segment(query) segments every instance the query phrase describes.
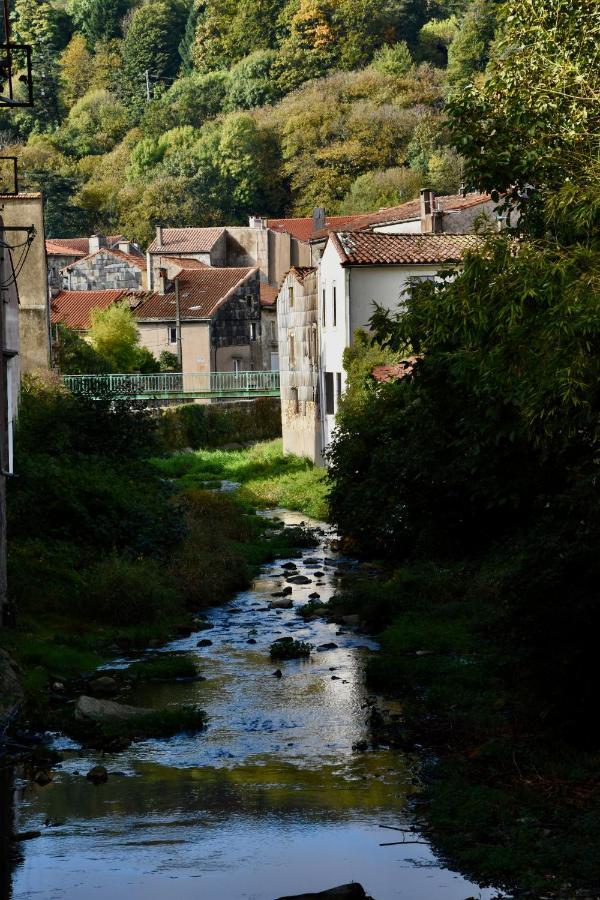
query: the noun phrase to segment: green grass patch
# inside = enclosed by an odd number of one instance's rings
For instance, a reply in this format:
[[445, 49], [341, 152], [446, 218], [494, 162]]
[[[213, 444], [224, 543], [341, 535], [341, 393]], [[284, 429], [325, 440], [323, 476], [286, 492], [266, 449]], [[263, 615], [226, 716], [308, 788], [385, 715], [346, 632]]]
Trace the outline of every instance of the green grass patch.
[[239, 498], [254, 506], [262, 508], [279, 506], [301, 512], [318, 519], [326, 519], [328, 514], [327, 499], [327, 478], [325, 470], [314, 467], [310, 461], [301, 457], [283, 455], [282, 441], [276, 440], [257, 444], [245, 450], [200, 450], [194, 453], [176, 454], [168, 458], [152, 460], [155, 467], [165, 476], [176, 480], [181, 487], [200, 486], [217, 481], [226, 480], [240, 483]]
[[274, 660], [288, 660], [309, 657], [313, 646], [305, 642], [295, 640], [289, 636], [278, 640], [271, 644], [270, 651], [270, 657]]
[[135, 681], [172, 680], [197, 677], [198, 669], [196, 662], [188, 655], [164, 653], [150, 659], [138, 661], [132, 664], [126, 669], [124, 674]]
[[100, 729], [103, 738], [109, 740], [126, 740], [133, 741], [151, 738], [167, 738], [182, 733], [194, 734], [200, 731], [206, 726], [207, 716], [205, 712], [190, 706], [180, 706], [166, 709], [134, 717], [130, 720], [122, 722], [112, 722], [103, 724]]

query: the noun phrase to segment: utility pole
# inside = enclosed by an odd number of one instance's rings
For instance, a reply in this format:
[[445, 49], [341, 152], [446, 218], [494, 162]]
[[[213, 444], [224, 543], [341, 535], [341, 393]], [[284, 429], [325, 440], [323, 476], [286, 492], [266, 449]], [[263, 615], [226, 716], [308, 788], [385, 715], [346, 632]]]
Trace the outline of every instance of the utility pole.
[[146, 88], [146, 97], [148, 104], [151, 100], [150, 76], [149, 69], [146, 69], [144, 73]]
[[175, 289], [176, 327], [177, 355], [180, 372], [183, 372], [182, 357], [181, 321], [180, 304], [179, 279], [177, 276], [174, 280]]

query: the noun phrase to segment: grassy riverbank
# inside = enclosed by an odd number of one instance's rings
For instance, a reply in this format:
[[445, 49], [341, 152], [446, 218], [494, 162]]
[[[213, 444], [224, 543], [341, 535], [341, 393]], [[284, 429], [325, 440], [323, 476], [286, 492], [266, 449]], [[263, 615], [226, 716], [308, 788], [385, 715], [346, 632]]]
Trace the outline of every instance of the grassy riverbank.
[[[37, 381], [24, 386], [17, 439], [18, 479], [11, 483], [9, 497], [9, 582], [15, 625], [2, 631], [0, 641], [21, 667], [28, 706], [37, 726], [43, 725], [47, 696], [54, 682], [63, 682], [90, 671], [119, 652], [156, 646], [188, 628], [200, 608], [221, 602], [249, 584], [259, 564], [289, 551], [303, 536], [256, 514], [254, 492], [268, 482], [270, 469], [276, 471], [277, 503], [290, 499], [298, 481], [296, 509], [308, 500], [313, 475], [305, 461], [288, 461], [271, 445], [243, 452], [208, 451], [148, 461], [162, 447], [155, 420], [142, 408], [74, 397], [54, 384]], [[233, 495], [210, 491], [222, 477], [248, 481], [247, 490]], [[188, 477], [189, 465], [210, 468], [211, 478]]]
[[240, 499], [257, 508], [282, 507], [298, 511], [315, 518], [326, 519], [328, 515], [326, 474], [324, 469], [315, 468], [309, 460], [294, 456], [284, 456], [281, 439], [257, 444], [247, 449], [234, 451], [218, 450], [200, 450], [194, 453], [183, 453], [155, 460], [155, 466], [165, 476], [178, 479], [183, 486], [213, 485], [225, 480], [242, 484], [237, 494]]
[[498, 557], [484, 565], [416, 563], [356, 582], [348, 579], [339, 601], [345, 612], [357, 612], [370, 630], [380, 634], [382, 649], [370, 662], [368, 677], [372, 688], [402, 699], [403, 719], [400, 742], [409, 748], [417, 744], [427, 748], [429, 761], [424, 768], [424, 789], [417, 809], [430, 838], [442, 856], [472, 879], [527, 893], [518, 896], [549, 897], [592, 897], [600, 887], [600, 865], [596, 851], [600, 820], [597, 752], [556, 739], [540, 708], [522, 686], [518, 647], [511, 652], [498, 638], [502, 609], [498, 587], [512, 561]]

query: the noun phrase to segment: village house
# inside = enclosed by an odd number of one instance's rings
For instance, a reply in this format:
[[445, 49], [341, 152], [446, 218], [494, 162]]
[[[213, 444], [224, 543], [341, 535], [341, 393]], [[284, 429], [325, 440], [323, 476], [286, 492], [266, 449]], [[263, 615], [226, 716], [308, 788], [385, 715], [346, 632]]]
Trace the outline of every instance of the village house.
[[124, 302], [129, 305], [136, 320], [141, 343], [158, 359], [164, 350], [179, 356], [183, 373], [237, 372], [263, 369], [259, 272], [256, 268], [218, 268], [206, 266], [195, 260], [165, 260], [166, 264], [157, 272], [157, 290], [62, 291], [52, 301], [52, 325], [65, 324], [85, 335], [90, 327], [92, 309], [105, 309], [114, 303]]
[[147, 287], [145, 255], [127, 241], [120, 241], [118, 246], [113, 248], [106, 246], [105, 239], [101, 238], [102, 243], [99, 249], [65, 266], [61, 271], [63, 289], [84, 291], [89, 290], [143, 289]]
[[10, 249], [19, 301], [19, 320], [20, 369], [23, 374], [49, 369], [50, 363], [50, 316], [45, 243], [43, 203], [41, 193], [0, 194], [0, 213], [4, 223], [6, 243]]
[[293, 267], [283, 281], [277, 302], [277, 313], [280, 349], [280, 383], [283, 447], [284, 452], [308, 458], [317, 464], [321, 464], [321, 429], [319, 393], [320, 379], [318, 316], [318, 273], [315, 267]]
[[303, 453], [318, 464], [332, 436], [340, 398], [345, 388], [343, 354], [346, 347], [351, 346], [356, 329], [368, 329], [375, 303], [389, 310], [399, 309], [406, 292], [418, 281], [437, 279], [441, 269], [458, 262], [466, 251], [477, 247], [481, 240], [477, 235], [376, 233], [371, 231], [334, 232], [330, 234], [318, 268], [287, 274], [278, 297], [278, 327], [282, 376], [282, 423], [285, 452]]
[[[64, 281], [63, 270], [80, 260], [92, 255], [104, 247], [111, 249], [119, 249], [123, 252], [141, 254], [140, 248], [122, 235], [103, 236], [100, 232], [87, 237], [63, 238], [49, 238], [45, 241], [47, 262], [47, 276], [51, 297], [69, 286]], [[102, 284], [88, 289], [103, 289]]]

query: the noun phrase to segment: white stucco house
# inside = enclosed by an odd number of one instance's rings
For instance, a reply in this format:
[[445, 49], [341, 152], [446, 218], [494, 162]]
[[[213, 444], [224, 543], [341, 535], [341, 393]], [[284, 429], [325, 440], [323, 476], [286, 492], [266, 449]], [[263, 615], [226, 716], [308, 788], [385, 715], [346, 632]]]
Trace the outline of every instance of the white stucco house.
[[[427, 234], [362, 231], [332, 231], [329, 236], [318, 267], [305, 270], [292, 270], [282, 285], [278, 301], [278, 332], [282, 370], [290, 369], [294, 396], [281, 406], [284, 447], [289, 452], [300, 452], [322, 465], [322, 454], [331, 440], [340, 398], [345, 389], [344, 350], [351, 345], [356, 329], [367, 329], [376, 303], [389, 310], [400, 309], [407, 290], [418, 280], [439, 278], [442, 268], [459, 262], [465, 251], [479, 247], [482, 238], [472, 234]], [[315, 328], [316, 366], [310, 364], [306, 332]], [[282, 386], [287, 385], [285, 370], [282, 374]], [[299, 403], [309, 397], [313, 403]]]

